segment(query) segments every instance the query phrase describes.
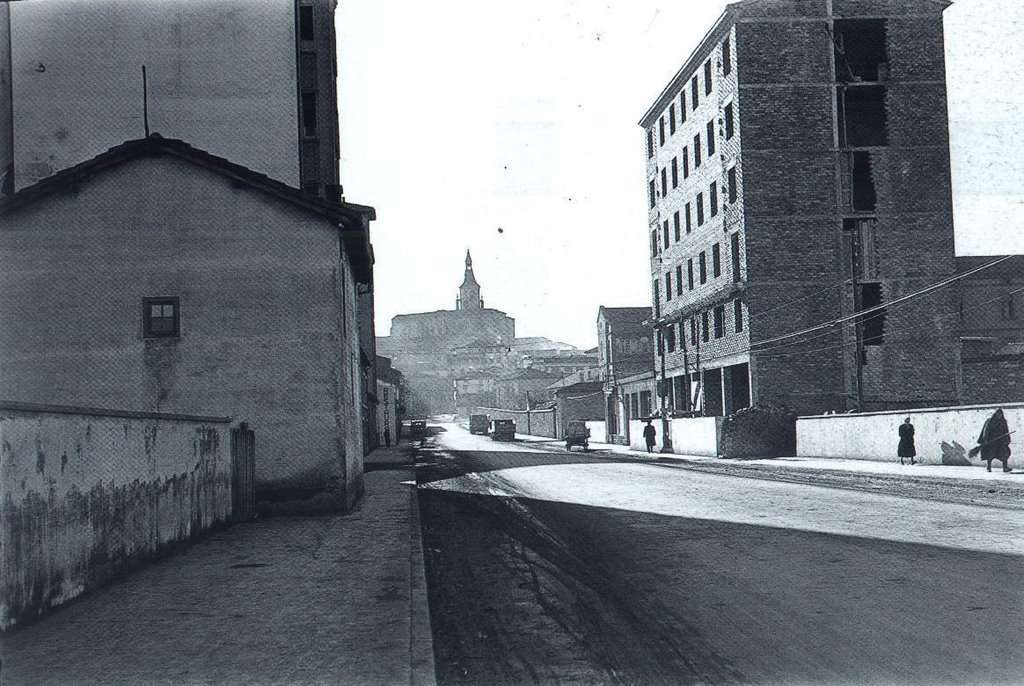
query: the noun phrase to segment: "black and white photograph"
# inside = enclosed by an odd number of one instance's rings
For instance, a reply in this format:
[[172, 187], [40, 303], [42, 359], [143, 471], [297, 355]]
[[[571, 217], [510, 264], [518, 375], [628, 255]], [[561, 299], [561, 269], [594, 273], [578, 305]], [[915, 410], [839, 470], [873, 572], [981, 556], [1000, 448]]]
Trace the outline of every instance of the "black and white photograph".
[[1024, 71], [1024, 0], [435, 0], [0, 0], [0, 685], [670, 686], [688, 684], [975, 685], [1024, 683]]

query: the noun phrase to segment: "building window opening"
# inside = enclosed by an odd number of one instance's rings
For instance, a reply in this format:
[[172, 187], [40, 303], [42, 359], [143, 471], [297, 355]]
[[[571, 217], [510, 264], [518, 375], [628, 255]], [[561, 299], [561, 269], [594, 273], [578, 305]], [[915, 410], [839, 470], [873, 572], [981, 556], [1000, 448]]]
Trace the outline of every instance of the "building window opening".
[[707, 131], [707, 152], [709, 157], [715, 153], [715, 130], [714, 119], [708, 122], [706, 127]]
[[1017, 304], [1015, 298], [1016, 292], [1009, 292], [1004, 297], [1002, 301], [1001, 315], [1003, 320], [1010, 321], [1017, 319]]
[[718, 212], [718, 201], [717, 182], [711, 182], [709, 189], [710, 213], [712, 217], [716, 216]]
[[738, 180], [736, 167], [734, 166], [728, 170], [727, 176], [728, 178], [728, 198], [730, 203], [736, 203], [738, 196]]
[[742, 300], [737, 298], [734, 302], [734, 316], [735, 332], [740, 334], [744, 329], [744, 322]]
[[692, 229], [692, 217], [691, 204], [687, 202], [684, 209], [685, 211], [685, 225], [687, 234], [691, 233]]
[[690, 337], [691, 345], [696, 346], [697, 344], [698, 333], [697, 330], [697, 320], [695, 316], [690, 319]]
[[674, 189], [678, 187], [678, 159], [674, 157], [671, 162], [671, 180], [672, 188]]
[[306, 91], [302, 93], [302, 109], [303, 133], [305, 137], [310, 138], [317, 136], [317, 91]]
[[656, 206], [657, 198], [656, 183], [653, 179], [649, 181], [649, 205], [652, 209]]
[[680, 122], [685, 123], [687, 119], [687, 112], [686, 97], [685, 86], [680, 95]]
[[719, 277], [721, 274], [721, 254], [720, 243], [715, 243], [712, 247], [712, 272], [714, 277]]
[[662, 196], [666, 196], [668, 192], [667, 170], [663, 167], [660, 172], [661, 184], [661, 190]]
[[712, 77], [712, 64], [710, 59], [704, 64], [704, 71], [705, 93], [706, 95], [711, 93], [713, 88]]
[[702, 160], [701, 153], [701, 149], [700, 134], [695, 135], [693, 140], [694, 160], [694, 167], [698, 169], [701, 165]]
[[734, 108], [732, 103], [730, 103], [724, 107], [724, 117], [725, 139], [728, 140], [734, 136], [735, 132], [735, 125]]
[[839, 127], [841, 147], [883, 146], [888, 145], [886, 100], [886, 90], [884, 86], [864, 86], [860, 87], [839, 87], [838, 100], [840, 112]]
[[723, 338], [725, 334], [725, 305], [720, 305], [715, 307], [713, 311], [714, 329], [714, 337], [717, 339]]
[[676, 266], [676, 294], [680, 297], [683, 293], [683, 279], [682, 264]]
[[676, 348], [676, 335], [675, 326], [674, 325], [667, 327], [666, 331], [667, 341], [667, 351], [670, 353], [674, 352]]
[[651, 234], [651, 253], [652, 257], [657, 256], [658, 252], [658, 246], [657, 231], [652, 229]]
[[665, 136], [665, 120], [663, 115], [659, 120], [659, 145], [664, 145], [666, 137]]
[[314, 8], [310, 5], [300, 5], [299, 10], [299, 28], [300, 40], [305, 41], [314, 41], [314, 18], [313, 14]]
[[180, 309], [179, 298], [143, 298], [144, 322], [144, 338], [177, 338], [180, 334]]
[[676, 129], [676, 107], [674, 103], [670, 105], [669, 114], [669, 129], [670, 135], [675, 133]]
[[688, 286], [689, 290], [693, 290], [695, 286], [694, 275], [694, 268], [693, 259], [691, 258], [687, 260], [688, 280]]
[[731, 246], [732, 274], [734, 283], [739, 283], [741, 280], [740, 255], [740, 248], [739, 233], [735, 232], [730, 236]]
[[698, 257], [698, 262], [699, 266], [698, 268], [700, 285], [706, 284], [707, 280], [707, 267], [706, 252], [702, 251]]
[[857, 211], [872, 211], [876, 209], [877, 199], [876, 190], [872, 176], [871, 153], [866, 151], [853, 152], [851, 161], [852, 191], [852, 210]]
[[702, 330], [701, 335], [701, 340], [704, 342], [708, 342], [710, 339], [709, 332], [709, 316], [707, 311], [701, 312], [701, 326]]
[[665, 220], [663, 224], [663, 232], [664, 248], [667, 249], [670, 245], [669, 221]]
[[699, 85], [697, 76], [694, 76], [691, 81], [691, 96], [692, 102], [691, 104], [694, 111], [696, 111], [699, 105]]
[[654, 147], [654, 132], [653, 128], [649, 128], [647, 132], [647, 149], [648, 159], [653, 158], [655, 150]]
[[[883, 308], [861, 317], [861, 323], [862, 343], [867, 346], [878, 346], [884, 344], [884, 328], [887, 311]], [[883, 305], [882, 284], [874, 281], [874, 283], [859, 284], [860, 296], [859, 310], [863, 311]]]
[[684, 147], [683, 152], [683, 179], [688, 178], [690, 173], [689, 164], [689, 153], [688, 148]]
[[884, 19], [858, 19], [854, 20], [836, 20], [834, 24], [834, 41], [837, 77], [840, 81], [851, 82], [875, 82], [887, 80], [888, 74], [888, 64], [886, 40], [886, 24]]
[[672, 279], [671, 272], [667, 272], [665, 275], [665, 287], [666, 301], [671, 301], [673, 293], [672, 288]]
[[731, 48], [731, 43], [730, 38], [726, 37], [723, 41], [722, 46], [722, 56], [723, 76], [728, 76], [732, 71]]
[[681, 230], [680, 215], [679, 211], [675, 211], [673, 215], [673, 226], [674, 240], [677, 242], [681, 240]]
[[696, 203], [697, 225], [702, 226], [705, 220], [704, 213], [704, 205], [703, 194], [699, 193], [696, 198]]

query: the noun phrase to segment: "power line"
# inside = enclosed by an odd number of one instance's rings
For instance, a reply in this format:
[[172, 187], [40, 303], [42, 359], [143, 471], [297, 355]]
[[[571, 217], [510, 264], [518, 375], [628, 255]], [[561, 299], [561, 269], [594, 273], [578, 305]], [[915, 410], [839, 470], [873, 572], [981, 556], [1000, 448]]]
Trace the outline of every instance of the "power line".
[[[836, 326], [897, 305], [906, 301], [923, 296], [969, 276], [990, 268], [1014, 257], [1008, 255], [976, 268], [969, 271], [930, 285], [889, 302], [863, 310], [850, 315], [844, 316], [832, 321], [816, 325], [803, 330], [764, 340], [751, 343], [744, 348], [724, 354], [706, 356], [701, 354], [701, 362], [726, 358], [745, 353], [763, 353], [780, 348], [803, 343], [837, 332], [831, 330], [825, 334], [795, 342], [756, 350], [754, 346], [760, 346], [789, 339]], [[635, 355], [624, 359], [647, 359], [647, 355]], [[991, 302], [1000, 298], [996, 298], [985, 303]], [[696, 349], [691, 351], [696, 355]]]
[[816, 331], [855, 319], [861, 318], [868, 314], [879, 311], [903, 301], [918, 297], [929, 292], [948, 285], [1010, 259], [1014, 256], [1005, 256], [988, 264], [950, 278], [896, 299], [890, 302], [871, 307], [832, 321], [814, 326], [804, 330], [750, 344], [750, 349], [757, 345], [761, 345], [778, 341]]

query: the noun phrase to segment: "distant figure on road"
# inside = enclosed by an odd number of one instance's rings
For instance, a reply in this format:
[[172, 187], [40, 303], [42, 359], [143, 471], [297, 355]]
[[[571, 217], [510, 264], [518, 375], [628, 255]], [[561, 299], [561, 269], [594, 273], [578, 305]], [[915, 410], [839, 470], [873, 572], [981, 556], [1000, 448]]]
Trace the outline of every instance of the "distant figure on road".
[[654, 426], [652, 425], [651, 420], [647, 420], [646, 425], [643, 430], [643, 436], [644, 436], [648, 453], [653, 452], [653, 449], [656, 444], [656, 436], [657, 432]]
[[384, 433], [385, 444], [386, 448], [391, 446], [391, 436], [390, 431], [388, 428]]
[[899, 426], [898, 432], [899, 436], [898, 455], [902, 466], [904, 463], [904, 459], [909, 457], [911, 466], [915, 464], [916, 448], [914, 439], [915, 429], [911, 422], [911, 418], [907, 417], [904, 423]]
[[980, 451], [981, 458], [987, 462], [987, 471], [991, 472], [992, 460], [1002, 461], [1004, 473], [1012, 471], [1008, 463], [1011, 452], [1010, 447], [1010, 432], [1005, 418], [1002, 409], [997, 409], [994, 413], [985, 423], [978, 439], [978, 446], [969, 452], [972, 457]]

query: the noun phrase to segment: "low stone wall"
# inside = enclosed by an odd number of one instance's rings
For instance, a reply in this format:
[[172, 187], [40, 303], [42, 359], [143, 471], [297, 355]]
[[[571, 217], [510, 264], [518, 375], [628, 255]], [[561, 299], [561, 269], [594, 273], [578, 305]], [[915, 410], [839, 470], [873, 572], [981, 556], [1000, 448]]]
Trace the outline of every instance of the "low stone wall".
[[1010, 431], [1017, 431], [1011, 437], [1012, 463], [1024, 460], [1024, 403], [917, 409], [907, 411], [845, 414], [801, 417], [797, 420], [797, 456], [890, 461], [897, 461], [898, 427], [909, 416], [915, 428], [916, 459], [926, 464], [973, 465], [985, 464], [978, 459], [968, 460], [965, 453], [975, 446], [985, 421], [997, 409], [1003, 409]]
[[755, 407], [743, 409], [725, 418], [722, 424], [719, 439], [719, 456], [726, 458], [756, 458], [789, 456], [794, 454], [796, 449], [795, 423], [796, 415], [781, 409], [767, 409]]
[[29, 621], [128, 570], [131, 566], [230, 520], [232, 509], [230, 428], [228, 419], [0, 403], [0, 483], [2, 487], [0, 510], [0, 629]]
[[476, 409], [475, 413], [486, 414], [491, 420], [498, 419], [511, 419], [515, 421], [517, 433], [552, 438], [556, 438], [556, 410], [512, 410], [497, 408], [480, 408]]
[[[672, 453], [684, 455], [705, 456], [716, 457], [720, 455], [719, 445], [723, 417], [698, 417], [696, 418], [675, 418], [669, 420], [669, 427], [672, 443]], [[630, 447], [636, 450], [647, 450], [643, 432], [646, 422], [633, 419], [630, 423]], [[657, 418], [651, 421], [657, 432], [656, 449], [660, 450], [663, 445], [663, 421]]]

